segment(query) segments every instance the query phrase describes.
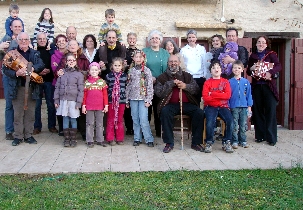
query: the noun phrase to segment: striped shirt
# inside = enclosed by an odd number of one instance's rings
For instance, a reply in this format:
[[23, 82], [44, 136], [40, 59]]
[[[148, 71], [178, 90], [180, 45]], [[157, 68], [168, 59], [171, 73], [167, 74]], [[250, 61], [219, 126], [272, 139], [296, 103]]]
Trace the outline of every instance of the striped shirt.
[[37, 46], [37, 34], [40, 32], [45, 33], [48, 40], [48, 44], [53, 43], [54, 39], [54, 24], [52, 24], [47, 20], [43, 20], [42, 22], [38, 22], [35, 28], [34, 35], [33, 44], [36, 48]]

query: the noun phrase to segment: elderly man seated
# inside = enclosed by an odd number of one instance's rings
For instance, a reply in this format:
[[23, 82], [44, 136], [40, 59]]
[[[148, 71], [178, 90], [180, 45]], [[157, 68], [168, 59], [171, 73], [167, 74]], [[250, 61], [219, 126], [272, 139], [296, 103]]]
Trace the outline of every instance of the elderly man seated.
[[191, 148], [197, 151], [204, 151], [202, 144], [201, 146], [202, 140], [203, 120], [204, 116], [203, 110], [199, 108], [198, 103], [195, 97], [199, 90], [198, 86], [191, 74], [181, 70], [180, 66], [180, 62], [179, 58], [175, 55], [171, 55], [168, 61], [168, 67], [166, 71], [158, 77], [154, 88], [155, 88], [154, 92], [160, 99], [159, 105], [158, 104], [163, 133], [162, 137], [164, 142], [166, 145], [162, 152], [169, 153], [174, 147], [174, 137], [173, 132], [174, 120], [174, 116], [180, 114], [180, 101], [179, 97], [180, 89], [182, 89], [182, 113], [191, 117], [192, 123], [192, 141]]

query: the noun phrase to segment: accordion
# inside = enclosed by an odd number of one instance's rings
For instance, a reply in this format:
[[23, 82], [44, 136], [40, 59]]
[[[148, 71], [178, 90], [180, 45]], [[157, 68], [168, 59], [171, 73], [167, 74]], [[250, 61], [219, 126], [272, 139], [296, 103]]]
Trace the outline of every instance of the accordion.
[[263, 79], [265, 79], [266, 73], [268, 71], [272, 69], [273, 69], [274, 65], [274, 63], [266, 62], [262, 61], [258, 61], [258, 62], [254, 64], [260, 66], [253, 71], [252, 72], [252, 77], [258, 80]]
[[[3, 64], [7, 67], [15, 71], [17, 71], [22, 68], [27, 68], [28, 62], [17, 50], [12, 50], [8, 52], [7, 53], [3, 59]], [[43, 83], [43, 79], [41, 76], [34, 72], [28, 72], [28, 73], [30, 76], [30, 80], [32, 81], [40, 84]]]

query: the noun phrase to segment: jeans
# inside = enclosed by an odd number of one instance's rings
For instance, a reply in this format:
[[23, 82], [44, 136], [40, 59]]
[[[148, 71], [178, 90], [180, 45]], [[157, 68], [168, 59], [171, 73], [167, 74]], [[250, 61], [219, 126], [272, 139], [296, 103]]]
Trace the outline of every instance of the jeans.
[[71, 128], [77, 128], [77, 118], [72, 118], [67, 116], [63, 116], [63, 129], [69, 128], [70, 122], [71, 124]]
[[40, 92], [41, 96], [39, 100], [38, 98], [36, 101], [35, 115], [35, 119], [34, 128], [38, 128], [40, 130], [42, 129], [41, 112], [42, 98], [43, 92], [44, 92], [46, 104], [47, 104], [48, 122], [48, 129], [52, 128], [56, 126], [56, 110], [54, 104], [54, 91], [55, 87], [53, 86], [51, 82], [44, 82], [44, 83], [40, 85]]
[[130, 100], [131, 113], [133, 121], [134, 137], [134, 141], [142, 141], [142, 137], [141, 128], [146, 142], [146, 143], [155, 141], [153, 137], [148, 119], [148, 109], [149, 108], [145, 107], [145, 102], [142, 100]]
[[246, 130], [247, 112], [247, 107], [240, 107], [236, 108], [230, 109], [233, 117], [233, 124], [232, 139], [232, 143], [240, 143], [246, 142]]
[[4, 94], [6, 102], [5, 109], [5, 129], [6, 133], [13, 133], [14, 131], [14, 111], [13, 106], [12, 99], [9, 98], [8, 88], [9, 84], [8, 85], [9, 78], [5, 75], [3, 73], [2, 83], [3, 81]]
[[[193, 104], [189, 103], [183, 103], [182, 105], [183, 109], [182, 110], [182, 114], [190, 116], [191, 120], [192, 128], [192, 144], [197, 145], [202, 143], [203, 123], [204, 117], [203, 110], [201, 109], [197, 106]], [[174, 116], [176, 115], [180, 115], [180, 103], [173, 103], [169, 104], [168, 104], [162, 108], [161, 113], [161, 121], [162, 125], [163, 135], [162, 135], [164, 143], [170, 144], [174, 144], [174, 136], [173, 132], [174, 122]]]
[[223, 139], [222, 144], [224, 144], [227, 140], [231, 140], [232, 138], [233, 118], [229, 108], [217, 107], [206, 106], [204, 110], [204, 114], [206, 119], [206, 142], [209, 144], [213, 144], [214, 142], [213, 137], [214, 133], [213, 130], [216, 120], [217, 116], [218, 116], [225, 122], [226, 126], [225, 134]]

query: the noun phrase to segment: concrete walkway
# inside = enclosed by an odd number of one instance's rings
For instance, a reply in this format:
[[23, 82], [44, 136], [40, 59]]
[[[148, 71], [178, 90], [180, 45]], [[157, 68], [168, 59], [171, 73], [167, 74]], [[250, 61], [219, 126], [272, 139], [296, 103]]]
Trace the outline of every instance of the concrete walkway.
[[[252, 169], [265, 169], [282, 167], [287, 168], [298, 166], [303, 167], [303, 131], [291, 131], [283, 129], [278, 129], [278, 142], [276, 146], [270, 146], [265, 143], [254, 143], [254, 131], [247, 131], [247, 141], [251, 147], [245, 149], [241, 147], [231, 154], [225, 153], [221, 148], [221, 142], [217, 140], [213, 147], [213, 152], [209, 154], [195, 151], [190, 148], [190, 141], [185, 136], [184, 145], [184, 150], [180, 150], [180, 136], [176, 137], [175, 147], [173, 151], [167, 154], [162, 152], [164, 145], [160, 138], [155, 138], [155, 148], [150, 148], [143, 144], [137, 147], [132, 146], [133, 141], [131, 136], [126, 136], [125, 145], [120, 145], [104, 147], [95, 145], [95, 148], [88, 148], [78, 134], [78, 145], [74, 148], [64, 148], [62, 145], [64, 138], [49, 132], [46, 125], [46, 115], [45, 104], [43, 100], [43, 123], [44, 127], [41, 133], [33, 137], [39, 142], [35, 146], [24, 143], [17, 146], [12, 146], [10, 140], [5, 140], [4, 121], [4, 109], [2, 109], [2, 116], [0, 120], [0, 174], [4, 174], [27, 173], [31, 174], [52, 173], [102, 172], [107, 171], [118, 171], [122, 172], [143, 171], [191, 170], [201, 170]], [[1, 107], [5, 107], [5, 101], [1, 98], [0, 103]]]

